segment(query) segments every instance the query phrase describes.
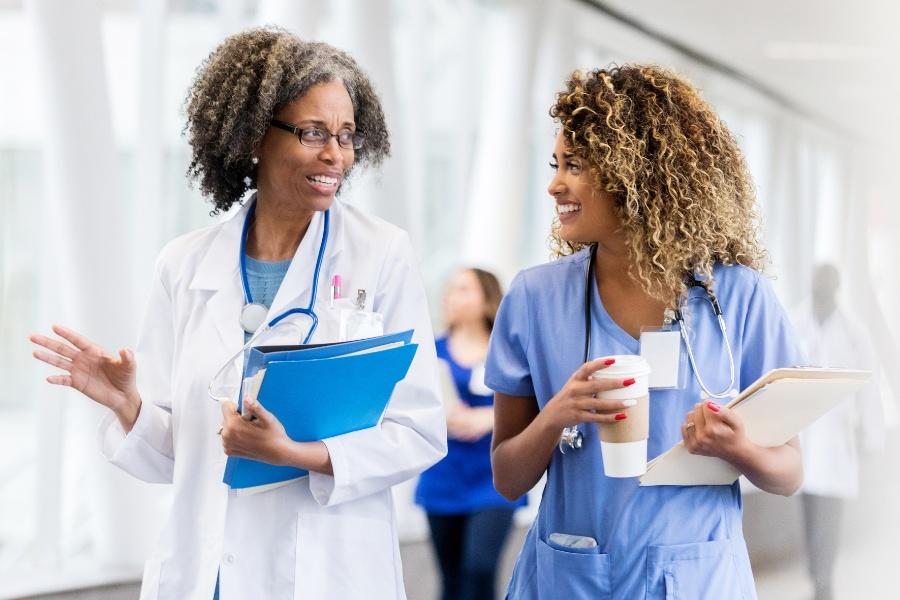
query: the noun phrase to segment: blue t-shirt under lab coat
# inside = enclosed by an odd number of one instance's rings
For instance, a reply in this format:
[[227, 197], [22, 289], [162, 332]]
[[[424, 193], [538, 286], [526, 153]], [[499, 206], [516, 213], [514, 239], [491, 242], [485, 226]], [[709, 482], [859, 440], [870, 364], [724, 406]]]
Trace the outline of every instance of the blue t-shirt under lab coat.
[[[688, 598], [692, 600], [755, 599], [755, 590], [742, 528], [741, 496], [738, 482], [729, 486], [673, 486], [639, 487], [637, 478], [609, 478], [604, 475], [596, 427], [582, 425], [584, 447], [564, 455], [554, 450], [547, 472], [547, 481], [537, 517], [526, 538], [509, 585], [509, 600], [546, 600], [584, 598], [614, 600]], [[586, 249], [564, 258], [525, 270], [516, 277], [500, 307], [491, 340], [486, 367], [486, 383], [492, 390], [513, 396], [534, 397], [542, 409], [583, 362], [585, 277], [590, 257]], [[724, 313], [736, 368], [736, 388], [742, 389], [773, 368], [805, 364], [805, 359], [784, 311], [766, 278], [747, 267], [716, 265], [713, 284]], [[691, 371], [684, 389], [651, 391], [648, 461], [681, 440], [680, 428], [687, 414], [703, 395]], [[703, 380], [715, 392], [728, 386], [728, 358], [717, 322], [706, 300], [698, 299], [688, 304], [692, 344]], [[607, 355], [639, 353], [639, 342], [610, 319], [592, 282], [592, 341], [590, 359]], [[577, 551], [556, 546], [548, 540], [552, 532], [594, 537], [599, 547]], [[704, 290], [692, 287], [690, 296], [705, 297]], [[690, 369], [682, 346], [682, 369]]]
[[[431, 514], [467, 514], [490, 508], [523, 506], [527, 500], [524, 496], [515, 502], [506, 501], [494, 488], [490, 457], [491, 443], [491, 433], [471, 442], [448, 439], [448, 452], [446, 457], [422, 474], [416, 489], [415, 502]], [[480, 395], [472, 392], [469, 386], [473, 370], [457, 363], [449, 352], [447, 336], [436, 340], [437, 357], [448, 363], [461, 401], [473, 407], [493, 406], [493, 395]]]

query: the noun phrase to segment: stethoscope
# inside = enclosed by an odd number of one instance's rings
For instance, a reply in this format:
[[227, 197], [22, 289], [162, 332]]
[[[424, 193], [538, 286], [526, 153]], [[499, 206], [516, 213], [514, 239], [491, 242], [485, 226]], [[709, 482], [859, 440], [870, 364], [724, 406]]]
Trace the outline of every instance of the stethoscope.
[[[707, 398], [732, 398], [736, 375], [733, 352], [729, 341], [723, 311], [711, 286], [698, 280], [693, 274], [687, 277], [688, 288], [701, 287], [707, 292], [704, 298], [709, 302], [716, 317], [728, 357], [730, 373], [730, 381], [722, 391], [714, 392], [706, 385], [700, 373], [689, 337], [689, 329], [685, 322], [682, 309], [667, 310], [664, 319], [664, 326], [670, 326], [673, 320], [678, 322], [681, 337], [686, 349], [689, 361], [696, 380]], [[590, 257], [585, 279], [584, 314], [584, 347], [582, 364], [588, 362], [591, 339], [591, 292], [597, 245], [593, 244], [590, 250]], [[566, 447], [579, 450], [583, 445], [583, 434], [578, 430], [578, 425], [564, 428], [559, 444], [560, 451], [565, 455]], [[685, 303], [700, 298], [688, 296]]]
[[[290, 315], [301, 314], [310, 317], [311, 325], [302, 343], [308, 345], [318, 326], [318, 316], [314, 309], [317, 297], [318, 282], [330, 231], [330, 210], [325, 210], [324, 217], [323, 232], [313, 273], [310, 297], [308, 306], [291, 308], [280, 313], [263, 326], [269, 309], [263, 304], [254, 302], [250, 288], [246, 265], [246, 244], [251, 223], [255, 213], [256, 203], [255, 198], [247, 212], [242, 229], [239, 260], [241, 279], [245, 301], [239, 316], [239, 322], [244, 332], [252, 335], [246, 342], [219, 370], [209, 384], [208, 392], [211, 398], [218, 401], [231, 400], [231, 396], [219, 396], [214, 393], [215, 384], [228, 367], [264, 333], [272, 329]], [[288, 323], [296, 327], [297, 323]]]

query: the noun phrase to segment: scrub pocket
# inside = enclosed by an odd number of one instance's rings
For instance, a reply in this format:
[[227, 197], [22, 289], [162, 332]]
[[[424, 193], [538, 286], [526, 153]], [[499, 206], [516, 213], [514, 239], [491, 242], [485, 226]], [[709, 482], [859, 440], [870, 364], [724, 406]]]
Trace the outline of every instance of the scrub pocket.
[[731, 540], [724, 539], [705, 542], [666, 546], [649, 546], [648, 551], [647, 568], [648, 572], [646, 600], [740, 600], [746, 598], [742, 590], [741, 580], [734, 560]]
[[577, 549], [561, 547], [538, 539], [537, 546], [537, 577], [538, 597], [542, 600], [611, 600], [611, 592], [610, 555], [599, 553], [599, 548]]

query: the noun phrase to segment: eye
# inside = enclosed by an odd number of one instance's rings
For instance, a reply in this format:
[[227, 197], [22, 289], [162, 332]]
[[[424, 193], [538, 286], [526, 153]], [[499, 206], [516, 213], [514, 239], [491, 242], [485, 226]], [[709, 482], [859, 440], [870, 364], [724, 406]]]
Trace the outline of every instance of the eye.
[[557, 170], [559, 167], [558, 163], [552, 162], [548, 163], [550, 168], [553, 170]]
[[567, 166], [569, 171], [573, 173], [577, 174], [581, 172], [581, 166], [579, 163], [575, 162], [570, 162]]
[[324, 131], [318, 128], [313, 127], [301, 130], [301, 137], [304, 141], [313, 142], [320, 142], [325, 139], [326, 135]]

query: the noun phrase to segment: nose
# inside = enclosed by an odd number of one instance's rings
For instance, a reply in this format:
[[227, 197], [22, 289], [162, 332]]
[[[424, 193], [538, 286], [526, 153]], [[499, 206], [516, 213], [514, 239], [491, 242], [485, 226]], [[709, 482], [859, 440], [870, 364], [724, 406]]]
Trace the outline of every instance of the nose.
[[342, 165], [344, 161], [344, 155], [336, 137], [332, 136], [320, 150], [318, 155], [320, 160], [330, 165]]
[[556, 172], [553, 177], [547, 188], [548, 193], [554, 198], [564, 193], [566, 189], [564, 184], [561, 179], [559, 172]]

